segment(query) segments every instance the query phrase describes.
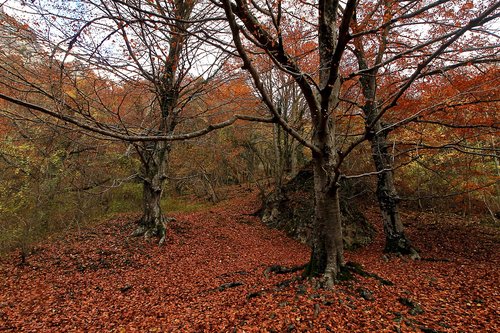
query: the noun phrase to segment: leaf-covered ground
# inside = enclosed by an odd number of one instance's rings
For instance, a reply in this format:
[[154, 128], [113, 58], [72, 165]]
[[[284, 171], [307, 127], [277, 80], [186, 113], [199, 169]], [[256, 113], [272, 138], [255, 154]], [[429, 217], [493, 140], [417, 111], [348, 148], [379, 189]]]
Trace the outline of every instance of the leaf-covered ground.
[[[414, 242], [421, 251], [424, 260], [412, 261], [405, 258], [384, 256], [381, 252], [384, 240], [380, 237], [367, 248], [347, 253], [347, 259], [361, 264], [371, 276], [355, 275], [355, 280], [341, 283], [333, 291], [315, 290], [310, 282], [299, 280], [300, 273], [277, 274], [268, 269], [272, 264], [290, 267], [304, 264], [308, 258], [308, 248], [286, 237], [280, 232], [263, 227], [257, 218], [250, 215], [258, 205], [253, 194], [247, 194], [242, 198], [226, 201], [200, 212], [176, 215], [177, 221], [170, 223], [167, 246], [159, 247], [153, 242], [128, 237], [134, 227], [133, 222], [138, 216], [125, 215], [93, 227], [73, 232], [39, 246], [28, 256], [26, 265], [19, 265], [19, 253], [14, 253], [0, 262], [0, 331], [17, 332], [323, 332], [500, 332], [500, 246], [498, 229], [489, 228], [451, 216], [414, 213], [403, 214]], [[367, 215], [376, 226], [380, 222], [376, 209], [369, 209]]]

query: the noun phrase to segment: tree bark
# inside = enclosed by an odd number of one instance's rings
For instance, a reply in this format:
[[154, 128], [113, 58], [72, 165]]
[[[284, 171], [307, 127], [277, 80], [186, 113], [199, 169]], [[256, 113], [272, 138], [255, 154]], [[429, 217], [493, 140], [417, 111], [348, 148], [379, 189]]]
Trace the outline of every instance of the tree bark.
[[[178, 113], [181, 111], [176, 109], [181, 93], [181, 82], [186, 72], [180, 73], [183, 66], [182, 50], [187, 40], [187, 30], [190, 24], [189, 19], [195, 3], [194, 1], [177, 0], [172, 3], [172, 11], [179, 20], [175, 22], [170, 31], [168, 57], [166, 57], [157, 80], [153, 81], [156, 97], [159, 107], [158, 122], [158, 133], [164, 135], [172, 134], [178, 122]], [[165, 241], [167, 220], [161, 209], [161, 200], [165, 183], [171, 143], [164, 141], [157, 142], [145, 142], [143, 146], [136, 146], [141, 159], [141, 175], [143, 182], [143, 215], [139, 221], [139, 228], [132, 234], [138, 236], [143, 235], [147, 237], [155, 236], [159, 238], [159, 245]]]
[[[366, 137], [370, 141], [372, 156], [377, 174], [377, 187], [376, 194], [383, 219], [383, 223], [386, 239], [385, 252], [408, 254], [415, 258], [419, 257], [417, 251], [412, 247], [411, 243], [404, 233], [404, 227], [400, 217], [398, 206], [399, 199], [394, 182], [393, 169], [394, 165], [391, 154], [389, 153], [387, 139], [388, 132], [383, 129], [382, 121], [379, 116], [381, 111], [377, 99], [377, 75], [378, 69], [374, 68], [365, 73], [360, 78], [361, 87], [365, 98], [365, 102], [362, 108], [365, 115]], [[354, 52], [361, 70], [368, 70], [368, 60], [361, 39], [355, 42], [355, 48]], [[374, 64], [380, 64], [386, 49], [388, 28], [385, 28], [382, 34], [380, 44], [374, 60]], [[353, 19], [354, 25], [356, 25], [356, 18]]]
[[143, 156], [144, 158], [141, 169], [141, 176], [143, 183], [143, 214], [141, 218], [138, 222], [139, 226], [133, 234], [135, 236], [141, 236], [150, 237], [157, 236], [161, 245], [165, 240], [166, 230], [166, 224], [167, 220], [163, 214], [161, 206], [161, 200], [165, 183], [168, 155], [170, 148], [168, 143], [164, 142], [157, 142], [155, 143], [149, 142], [145, 144], [146, 147]]
[[315, 205], [315, 218], [313, 226], [313, 247], [310, 262], [305, 272], [306, 276], [320, 277], [320, 285], [326, 288], [332, 287], [344, 263], [342, 228], [339, 195], [339, 183], [340, 171], [337, 164], [338, 160], [334, 111], [339, 104], [340, 80], [338, 73], [341, 58], [347, 42], [348, 26], [354, 7], [354, 2], [348, 2], [344, 10], [341, 26], [337, 31], [336, 23], [338, 11], [338, 1], [320, 1], [318, 7], [318, 46], [320, 56], [319, 85], [319, 109], [311, 110], [313, 129], [313, 144], [320, 149], [313, 152]]
[[403, 224], [400, 217], [398, 206], [399, 199], [394, 182], [393, 169], [393, 163], [390, 153], [388, 152], [387, 135], [382, 129], [379, 122], [375, 128], [375, 133], [370, 140], [373, 160], [378, 173], [376, 194], [383, 219], [384, 232], [386, 237], [385, 252], [407, 254], [411, 255], [418, 259], [418, 253], [412, 246], [410, 241], [405, 234]]
[[[314, 188], [315, 200], [315, 216], [313, 224], [312, 243], [312, 249], [310, 261], [304, 275], [311, 277], [319, 277], [319, 285], [326, 288], [332, 287], [344, 263], [343, 239], [339, 195], [338, 170], [335, 169], [337, 163], [335, 129], [335, 123], [329, 113], [325, 112], [317, 120], [313, 137], [313, 141], [320, 149], [320, 153], [313, 153]], [[330, 101], [328, 106], [337, 101], [336, 95], [329, 95]], [[338, 93], [338, 87], [334, 88], [334, 94]]]
[[304, 275], [311, 277], [320, 277], [320, 285], [331, 289], [339, 272], [344, 263], [344, 257], [341, 220], [339, 198], [339, 185], [330, 185], [331, 175], [328, 171], [328, 161], [322, 158], [316, 158], [314, 161], [314, 181], [315, 203], [315, 217], [313, 225], [312, 251], [310, 261]]
[[[342, 233], [338, 195], [338, 179], [340, 175], [339, 166], [342, 160], [337, 158], [337, 149], [335, 139], [334, 112], [339, 103], [340, 83], [339, 71], [341, 60], [349, 39], [349, 24], [356, 6], [355, 0], [348, 0], [342, 7], [339, 1], [319, 0], [318, 5], [318, 21], [319, 81], [313, 84], [310, 77], [304, 75], [292, 57], [288, 55], [283, 45], [281, 37], [275, 38], [249, 9], [247, 1], [237, 0], [233, 3], [229, 0], [222, 0], [225, 12], [232, 34], [235, 46], [244, 64], [243, 68], [249, 72], [260, 95], [278, 124], [301, 143], [310, 148], [313, 154], [315, 185], [315, 212], [313, 246], [310, 263], [306, 272], [306, 276], [319, 277], [324, 287], [331, 287], [343, 263]], [[310, 112], [311, 126], [313, 133], [312, 144], [298, 133], [280, 114], [279, 109], [261, 80], [261, 74], [253, 64], [248, 52], [241, 40], [241, 30], [247, 30], [242, 34], [246, 36], [252, 35], [253, 43], [264, 49], [266, 54], [275, 62], [280, 63], [282, 68], [293, 77], [301, 91]], [[343, 11], [339, 28], [337, 26], [338, 12]], [[278, 17], [281, 17], [281, 7], [277, 7]], [[240, 18], [241, 24], [236, 21], [234, 14]], [[275, 23], [280, 24], [279, 18]]]

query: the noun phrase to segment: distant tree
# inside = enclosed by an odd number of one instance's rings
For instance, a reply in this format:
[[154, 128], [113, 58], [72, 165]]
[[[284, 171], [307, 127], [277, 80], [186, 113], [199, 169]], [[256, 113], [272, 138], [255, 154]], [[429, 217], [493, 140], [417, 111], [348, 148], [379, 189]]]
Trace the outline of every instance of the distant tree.
[[[497, 162], [499, 149], [496, 143], [500, 125], [500, 85], [499, 66], [493, 63], [476, 64], [464, 66], [435, 75], [417, 86], [419, 93], [404, 99], [386, 115], [386, 127], [397, 122], [397, 119], [412, 119], [411, 122], [395, 127], [390, 133], [391, 144], [394, 148], [394, 167], [399, 169], [399, 182], [404, 189], [402, 199], [418, 202], [420, 208], [445, 207], [452, 211], [464, 213], [490, 212], [492, 219], [500, 206], [497, 177], [498, 173]], [[409, 116], [418, 114], [417, 118], [407, 118], [403, 115]], [[434, 93], [439, 89], [439, 94]]]

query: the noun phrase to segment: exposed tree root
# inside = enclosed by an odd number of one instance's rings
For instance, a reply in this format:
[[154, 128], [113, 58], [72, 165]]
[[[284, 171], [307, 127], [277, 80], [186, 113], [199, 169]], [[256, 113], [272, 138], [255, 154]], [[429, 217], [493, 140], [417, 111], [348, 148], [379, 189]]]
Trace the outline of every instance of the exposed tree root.
[[405, 256], [409, 256], [411, 259], [416, 260], [421, 259], [421, 258], [417, 250], [413, 246], [406, 236], [403, 234], [399, 234], [391, 237], [387, 237], [384, 252], [389, 253], [399, 254]]
[[227, 289], [237, 287], [243, 285], [244, 285], [244, 283], [239, 281], [235, 282], [225, 283], [221, 285], [216, 289], [219, 291], [223, 291]]
[[435, 258], [429, 257], [427, 258], [421, 258], [420, 260], [424, 261], [435, 262], [451, 262], [452, 260], [448, 258]]
[[146, 220], [143, 216], [138, 222], [139, 226], [131, 235], [133, 237], [137, 237], [144, 236], [145, 240], [154, 237], [160, 238], [159, 239], [158, 245], [162, 245], [166, 239], [166, 227], [169, 222], [175, 221], [175, 219], [171, 217], [164, 217]]
[[349, 261], [343, 266], [341, 271], [338, 276], [338, 280], [343, 280], [343, 281], [355, 279], [353, 273], [364, 277], [370, 277], [380, 281], [380, 283], [390, 286], [394, 285], [394, 283], [381, 277], [376, 274], [365, 271], [360, 264], [353, 262]]
[[[323, 276], [316, 280], [318, 288], [331, 289], [334, 285], [334, 281], [345, 281], [355, 279], [353, 274], [356, 274], [365, 277], [370, 277], [380, 281], [380, 283], [390, 286], [394, 285], [394, 283], [379, 276], [377, 274], [368, 272], [363, 269], [361, 265], [354, 262], [348, 262], [342, 266], [341, 271], [336, 275], [336, 279], [332, 282], [327, 273], [326, 272]], [[307, 268], [308, 264], [304, 264], [302, 265], [288, 267], [277, 265], [273, 265], [269, 267], [264, 271], [264, 275], [268, 277], [270, 273], [281, 274], [287, 274], [292, 273], [303, 270]], [[284, 283], [285, 284], [295, 280], [285, 280]], [[304, 276], [301, 276], [300, 279], [304, 279]], [[283, 285], [278, 286], [283, 288]], [[324, 276], [328, 275], [328, 277]]]

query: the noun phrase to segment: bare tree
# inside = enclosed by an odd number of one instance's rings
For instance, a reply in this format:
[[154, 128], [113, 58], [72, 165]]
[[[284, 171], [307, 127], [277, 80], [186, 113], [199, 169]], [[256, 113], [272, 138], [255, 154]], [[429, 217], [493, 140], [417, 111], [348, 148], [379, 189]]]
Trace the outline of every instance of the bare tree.
[[[343, 160], [362, 142], [371, 138], [380, 124], [379, 119], [405, 95], [415, 82], [423, 77], [424, 69], [429, 70], [431, 63], [446, 52], [449, 46], [474, 27], [483, 25], [498, 17], [499, 2], [479, 10], [469, 22], [459, 22], [437, 34], [425, 34], [414, 43], [400, 43], [401, 47], [381, 60], [380, 64], [371, 64], [359, 70], [352, 70], [352, 59], [347, 51], [364, 36], [379, 36], [386, 30], [396, 27], [407, 18], [425, 16], [431, 13], [434, 7], [443, 10], [448, 1], [423, 2], [411, 1], [404, 5], [405, 12], [398, 11], [393, 18], [385, 17], [382, 22], [370, 21], [357, 32], [351, 29], [355, 12], [376, 13], [381, 3], [368, 1], [320, 1], [312, 3], [292, 3], [281, 1], [246, 2], [241, 0], [223, 0], [219, 3], [224, 9], [231, 28], [234, 44], [243, 63], [243, 67], [251, 76], [255, 86], [277, 123], [300, 142], [311, 150], [314, 164], [315, 196], [315, 213], [312, 254], [306, 274], [310, 276], [319, 276], [323, 285], [331, 286], [344, 263], [338, 194], [339, 180], [343, 175], [341, 168]], [[419, 59], [416, 67], [408, 68], [392, 93], [385, 107], [377, 115], [372, 115], [363, 133], [347, 132], [349, 140], [342, 140], [336, 116], [344, 110], [341, 103], [342, 83], [351, 77], [356, 77], [384, 66], [388, 68], [398, 60], [406, 57], [414, 57]], [[266, 57], [279, 69], [294, 79], [307, 102], [312, 136], [310, 141], [302, 136], [281, 116], [278, 108], [264, 84], [262, 75], [255, 63], [259, 57]], [[316, 70], [308, 73], [289, 53], [293, 46], [283, 33], [285, 25], [301, 24], [317, 38], [317, 49], [302, 56], [318, 58]], [[421, 33], [414, 29], [407, 29], [408, 41]]]
[[[26, 4], [24, 16], [38, 22], [32, 23], [36, 28], [31, 29], [41, 45], [39, 62], [32, 68], [5, 61], [1, 64], [6, 87], [19, 86], [18, 93], [0, 92], [0, 98], [51, 117], [58, 126], [69, 126], [99, 136], [128, 142], [135, 150], [141, 163], [140, 177], [143, 184], [144, 212], [134, 235], [158, 236], [161, 244], [165, 238], [165, 219], [161, 207], [161, 198], [165, 184], [171, 141], [193, 138], [232, 124], [238, 119], [272, 121], [256, 117], [235, 115], [224, 121], [216, 123], [208, 116], [204, 128], [179, 134], [176, 129], [180, 123], [189, 121], [194, 115], [184, 116], [185, 112], [207, 87], [207, 83], [216, 75], [227, 57], [207, 42], [207, 38], [195, 38], [195, 32], [217, 29], [217, 22], [212, 24], [213, 7], [200, 1], [178, 0], [169, 2], [119, 1], [97, 1], [68, 1], [63, 8], [42, 1]], [[109, 81], [109, 86], [89, 92], [81, 88], [81, 78], [90, 74]], [[43, 66], [50, 75], [49, 80], [35, 75]], [[117, 91], [106, 92], [111, 87]], [[112, 97], [105, 98], [105, 92]]]

